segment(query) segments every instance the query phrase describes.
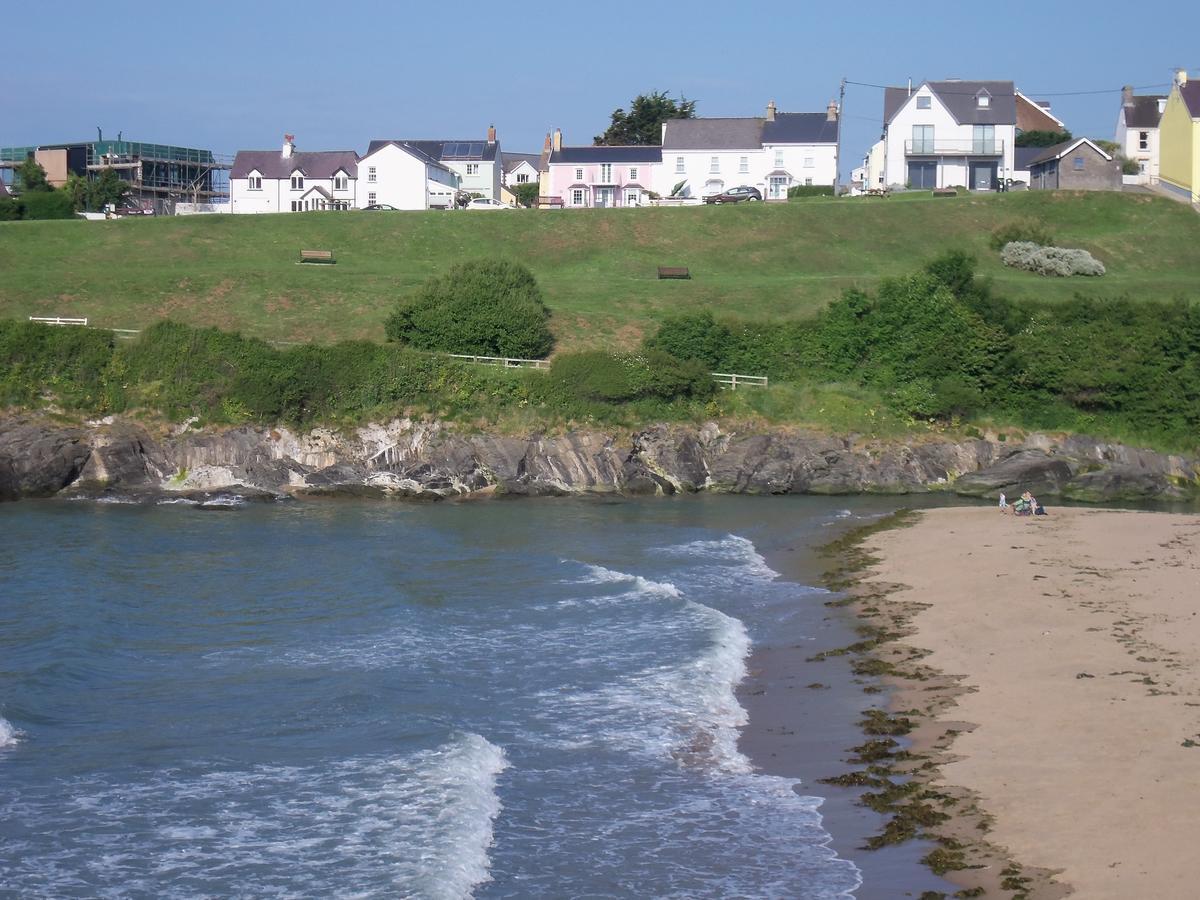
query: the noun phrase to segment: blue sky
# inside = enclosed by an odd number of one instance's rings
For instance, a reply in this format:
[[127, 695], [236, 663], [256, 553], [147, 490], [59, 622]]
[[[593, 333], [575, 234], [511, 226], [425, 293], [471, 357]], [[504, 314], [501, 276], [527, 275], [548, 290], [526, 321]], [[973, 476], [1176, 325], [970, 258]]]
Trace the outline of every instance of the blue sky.
[[[771, 98], [782, 111], [819, 111], [837, 94], [840, 79], [880, 84], [946, 78], [1010, 78], [1038, 100], [1050, 93], [1105, 90], [1110, 93], [1050, 97], [1054, 111], [1077, 134], [1112, 138], [1122, 84], [1166, 85], [1176, 65], [1200, 75], [1200, 5], [1172, 0], [1143, 6], [1129, 3], [1011, 4], [1011, 15], [980, 16], [968, 11], [913, 17], [911, 5], [874, 3], [713, 2], [487, 3], [463, 0], [454, 4], [274, 2], [180, 4], [110, 0], [103, 5], [64, 0], [32, 41], [10, 30], [0, 67], [0, 147], [88, 139], [102, 126], [106, 136], [202, 147], [224, 152], [275, 147], [285, 131], [296, 134], [299, 149], [364, 149], [371, 138], [477, 138], [494, 122], [505, 150], [537, 152], [548, 129], [562, 127], [566, 143], [587, 143], [606, 127], [612, 110], [639, 93], [661, 90], [695, 99], [701, 116], [760, 115]], [[880, 131], [882, 91], [852, 85], [847, 89], [843, 133], [843, 178]]]

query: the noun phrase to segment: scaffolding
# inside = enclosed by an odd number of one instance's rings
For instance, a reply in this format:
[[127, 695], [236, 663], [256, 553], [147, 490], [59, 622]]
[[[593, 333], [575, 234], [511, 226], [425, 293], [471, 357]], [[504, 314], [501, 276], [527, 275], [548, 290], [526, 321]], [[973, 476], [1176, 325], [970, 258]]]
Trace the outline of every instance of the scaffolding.
[[65, 151], [67, 158], [67, 171], [95, 181], [104, 169], [112, 169], [129, 187], [133, 199], [141, 205], [154, 208], [156, 212], [170, 214], [176, 202], [203, 203], [219, 203], [227, 201], [229, 196], [229, 172], [232, 166], [232, 157], [219, 155], [207, 150], [125, 140], [98, 140], [88, 142], [22, 147], [0, 148], [0, 169], [15, 168], [39, 151]]

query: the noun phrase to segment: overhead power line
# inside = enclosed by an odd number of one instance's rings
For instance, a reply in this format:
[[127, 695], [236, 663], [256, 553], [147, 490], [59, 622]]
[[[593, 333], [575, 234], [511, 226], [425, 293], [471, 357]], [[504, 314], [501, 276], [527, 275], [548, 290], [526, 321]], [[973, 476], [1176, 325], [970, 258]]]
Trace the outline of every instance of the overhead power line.
[[[1021, 90], [1021, 94], [1034, 95], [1041, 97], [1057, 97], [1108, 94], [1122, 94], [1123, 88], [1115, 89], [1107, 89], [1072, 91], [1031, 91]], [[904, 85], [885, 85], [847, 80], [846, 84], [886, 90], [887, 89], [904, 89]], [[1169, 83], [1135, 86], [1133, 90], [1145, 90], [1169, 87]], [[974, 96], [976, 92], [968, 91], [938, 90], [943, 94], [954, 94]]]

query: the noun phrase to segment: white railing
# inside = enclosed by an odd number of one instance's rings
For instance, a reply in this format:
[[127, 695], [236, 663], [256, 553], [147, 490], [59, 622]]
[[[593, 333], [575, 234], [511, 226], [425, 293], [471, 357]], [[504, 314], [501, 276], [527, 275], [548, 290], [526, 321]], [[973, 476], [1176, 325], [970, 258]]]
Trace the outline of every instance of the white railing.
[[44, 317], [30, 316], [29, 321], [48, 325], [61, 326], [81, 326], [86, 327], [88, 323], [88, 318], [58, 317]]
[[711, 373], [713, 378], [720, 384], [727, 386], [732, 390], [736, 390], [740, 384], [740, 386], [768, 387], [768, 376], [757, 376], [743, 375], [731, 373]]
[[451, 358], [465, 360], [473, 363], [508, 368], [525, 368], [548, 369], [551, 364], [546, 360], [540, 360], [460, 354], [446, 354]]

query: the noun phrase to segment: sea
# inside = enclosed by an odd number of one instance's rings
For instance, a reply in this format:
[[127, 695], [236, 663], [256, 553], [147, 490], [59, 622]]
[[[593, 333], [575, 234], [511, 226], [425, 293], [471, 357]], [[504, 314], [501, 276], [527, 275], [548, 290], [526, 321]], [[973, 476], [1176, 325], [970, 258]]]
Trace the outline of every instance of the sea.
[[803, 637], [829, 615], [815, 559], [797, 561], [787, 580], [766, 561], [766, 548], [803, 552], [903, 504], [895, 498], [695, 498], [498, 500], [427, 504], [363, 501], [156, 503], [30, 501], [0, 505], [0, 897], [830, 898], [855, 897], [863, 875], [852, 854], [839, 852], [822, 816], [822, 786], [761, 772], [738, 748], [748, 717], [736, 694], [754, 647], [782, 631]]

